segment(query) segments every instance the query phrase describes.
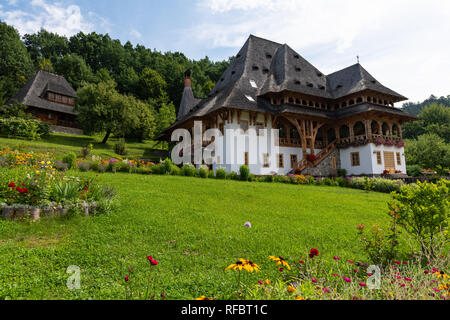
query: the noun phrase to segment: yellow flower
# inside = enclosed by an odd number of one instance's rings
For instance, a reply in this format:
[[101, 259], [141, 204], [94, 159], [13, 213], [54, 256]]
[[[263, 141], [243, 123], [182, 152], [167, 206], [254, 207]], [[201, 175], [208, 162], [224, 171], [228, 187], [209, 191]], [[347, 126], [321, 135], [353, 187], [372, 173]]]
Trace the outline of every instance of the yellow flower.
[[37, 169], [36, 174], [40, 174], [40, 170], [39, 172]]
[[233, 269], [235, 271], [240, 270], [238, 271], [246, 270], [246, 267], [244, 263], [243, 264], [243, 259], [240, 259], [240, 260], [233, 264], [229, 266], [224, 270], [227, 271]]
[[307, 300], [301, 297], [302, 296], [298, 296], [297, 295], [296, 300], [302, 301], [306, 301]]
[[285, 258], [280, 257], [270, 256], [269, 258], [274, 261], [276, 261], [276, 265], [278, 266], [280, 265], [287, 268], [288, 270], [292, 270], [291, 269], [289, 265], [284, 259]]
[[260, 271], [260, 267], [252, 261], [250, 260], [241, 260], [244, 264], [244, 268], [249, 272], [258, 272]]
[[271, 280], [267, 279], [263, 282], [267, 285], [270, 285], [271, 284]]
[[294, 293], [296, 291], [294, 287], [290, 285], [289, 285], [287, 289], [289, 291], [287, 292]]
[[433, 274], [436, 275], [438, 279], [443, 278], [444, 280], [448, 278], [449, 278], [449, 276], [443, 272], [437, 272]]
[[210, 298], [205, 296], [201, 296], [200, 298], [196, 298], [195, 300], [202, 301], [209, 301], [214, 300]]

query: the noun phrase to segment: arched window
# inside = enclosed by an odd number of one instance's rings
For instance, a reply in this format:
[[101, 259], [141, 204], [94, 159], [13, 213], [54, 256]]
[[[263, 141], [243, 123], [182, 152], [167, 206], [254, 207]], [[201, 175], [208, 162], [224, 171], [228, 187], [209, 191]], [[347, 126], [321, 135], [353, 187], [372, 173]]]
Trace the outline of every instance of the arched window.
[[387, 123], [383, 123], [382, 128], [382, 134], [386, 136], [390, 136], [390, 129], [388, 124]]
[[380, 128], [378, 122], [376, 121], [372, 121], [371, 125], [372, 133], [373, 134], [377, 134], [377, 135], [381, 134], [380, 132]]
[[345, 125], [341, 127], [339, 131], [340, 133], [340, 137], [341, 139], [350, 137], [350, 131], [348, 126], [346, 125]]
[[363, 102], [363, 98], [361, 97], [359, 97], [356, 102], [358, 103], [362, 103]]
[[283, 124], [279, 123], [277, 127], [277, 128], [279, 131], [279, 138], [287, 138], [287, 133], [286, 128]]
[[354, 135], [356, 136], [360, 136], [365, 135], [365, 128], [364, 124], [360, 121], [354, 125]]
[[400, 136], [400, 132], [399, 128], [395, 123], [392, 128], [392, 130], [393, 136], [398, 137]]
[[291, 125], [290, 131], [290, 135], [291, 139], [300, 139], [300, 136], [296, 127], [292, 126]]
[[336, 136], [336, 132], [334, 128], [330, 128], [329, 130], [328, 128], [327, 134], [328, 140], [329, 142], [333, 142], [337, 138]]

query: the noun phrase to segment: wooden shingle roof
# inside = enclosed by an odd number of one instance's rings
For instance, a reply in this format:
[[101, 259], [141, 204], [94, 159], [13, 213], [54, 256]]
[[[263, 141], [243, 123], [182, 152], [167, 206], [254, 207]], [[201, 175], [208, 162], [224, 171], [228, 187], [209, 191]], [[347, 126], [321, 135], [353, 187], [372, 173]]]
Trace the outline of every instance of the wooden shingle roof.
[[47, 100], [44, 97], [47, 92], [50, 92], [73, 98], [77, 97], [76, 93], [74, 90], [64, 77], [48, 72], [41, 70], [22, 88], [17, 93], [8, 103], [21, 104], [42, 109], [75, 115], [77, 114], [74, 110], [73, 106], [68, 105]]

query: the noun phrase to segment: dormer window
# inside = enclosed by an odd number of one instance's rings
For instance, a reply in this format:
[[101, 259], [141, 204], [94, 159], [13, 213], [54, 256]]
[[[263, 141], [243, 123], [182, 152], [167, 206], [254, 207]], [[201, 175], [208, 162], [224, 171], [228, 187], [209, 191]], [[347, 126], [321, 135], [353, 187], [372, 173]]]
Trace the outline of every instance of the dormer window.
[[297, 72], [301, 72], [301, 68], [300, 67], [296, 67], [295, 70]]
[[253, 65], [252, 69], [255, 71], [259, 70], [259, 67], [255, 65]]
[[[58, 103], [60, 103], [68, 105], [74, 105], [75, 103], [75, 102], [74, 98], [58, 94], [51, 92], [47, 92], [46, 99], [47, 97], [47, 100]], [[45, 96], [44, 97], [45, 99]]]
[[297, 85], [300, 85], [302, 83], [298, 80], [296, 80], [293, 82]]
[[266, 54], [266, 58], [271, 59], [272, 59], [272, 55], [268, 53]]

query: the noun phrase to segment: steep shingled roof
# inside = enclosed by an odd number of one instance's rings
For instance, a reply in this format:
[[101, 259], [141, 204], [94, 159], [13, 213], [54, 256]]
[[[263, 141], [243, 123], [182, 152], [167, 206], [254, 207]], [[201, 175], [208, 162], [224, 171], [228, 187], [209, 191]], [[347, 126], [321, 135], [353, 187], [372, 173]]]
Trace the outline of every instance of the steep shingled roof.
[[74, 90], [64, 77], [41, 70], [22, 88], [17, 93], [8, 103], [17, 103], [33, 107], [70, 114], [74, 115], [78, 114], [74, 110], [73, 106], [68, 105], [55, 102], [49, 101], [43, 97], [48, 91], [70, 97], [75, 98], [77, 97], [76, 92]]
[[[359, 64], [347, 68], [326, 76], [286, 44], [285, 45], [251, 35], [217, 83], [215, 87], [207, 98], [200, 101], [194, 106], [189, 108], [190, 112], [180, 114], [177, 120], [167, 131], [193, 118], [201, 117], [222, 108], [231, 108], [251, 111], [268, 112], [273, 114], [292, 113], [315, 115], [326, 118], [337, 118], [341, 116], [341, 112], [330, 112], [323, 110], [315, 110], [296, 105], [274, 106], [263, 96], [270, 92], [290, 91], [325, 98], [331, 100], [364, 90], [371, 90], [391, 95], [398, 101], [407, 100], [405, 97], [383, 86], [374, 78]], [[384, 107], [385, 112], [398, 114], [396, 109]], [[191, 104], [194, 97], [186, 97]]]
[[384, 86], [371, 75], [358, 63], [356, 64], [336, 72], [327, 76], [328, 80], [329, 91], [332, 92], [334, 98], [339, 98], [358, 92], [365, 90], [371, 90], [386, 94], [395, 97], [400, 101], [407, 100], [407, 98]]

